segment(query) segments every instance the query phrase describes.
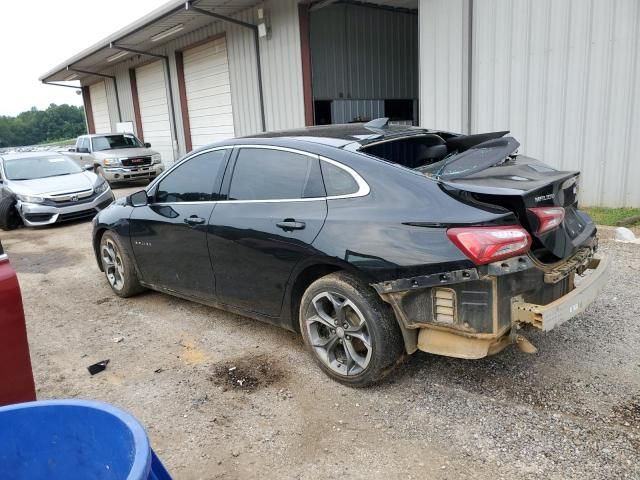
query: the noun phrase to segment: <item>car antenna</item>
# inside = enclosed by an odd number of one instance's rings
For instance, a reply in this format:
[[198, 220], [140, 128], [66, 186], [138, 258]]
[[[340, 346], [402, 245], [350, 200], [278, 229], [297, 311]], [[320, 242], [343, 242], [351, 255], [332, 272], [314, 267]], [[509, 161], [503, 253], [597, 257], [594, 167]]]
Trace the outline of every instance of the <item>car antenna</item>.
[[382, 117], [370, 121], [366, 123], [365, 123], [364, 127], [366, 128], [375, 129], [383, 129], [387, 127], [388, 126], [389, 118], [387, 117]]

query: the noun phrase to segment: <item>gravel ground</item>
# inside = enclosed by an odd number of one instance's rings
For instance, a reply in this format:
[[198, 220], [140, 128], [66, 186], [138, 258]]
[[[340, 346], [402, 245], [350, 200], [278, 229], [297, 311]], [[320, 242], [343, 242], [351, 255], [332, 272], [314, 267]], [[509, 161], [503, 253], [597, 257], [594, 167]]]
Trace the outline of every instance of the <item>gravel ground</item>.
[[[490, 478], [559, 479], [640, 478], [640, 246], [603, 240], [600, 249], [614, 256], [614, 270], [605, 292], [585, 313], [548, 334], [534, 333], [528, 336], [540, 352], [529, 356], [512, 347], [497, 356], [478, 361], [466, 361], [417, 353], [398, 369], [388, 383], [368, 390], [349, 389], [327, 379], [304, 351], [300, 338], [292, 333], [242, 317], [156, 293], [148, 293], [126, 300], [114, 296], [95, 264], [90, 243], [90, 222], [43, 229], [2, 232], [2, 240], [21, 281], [39, 398], [80, 398], [105, 400], [130, 411], [145, 424], [155, 450], [176, 479], [293, 478], [385, 478], [479, 479]], [[85, 367], [104, 358], [112, 360], [106, 371], [91, 377]], [[136, 190], [120, 189], [118, 195]]]

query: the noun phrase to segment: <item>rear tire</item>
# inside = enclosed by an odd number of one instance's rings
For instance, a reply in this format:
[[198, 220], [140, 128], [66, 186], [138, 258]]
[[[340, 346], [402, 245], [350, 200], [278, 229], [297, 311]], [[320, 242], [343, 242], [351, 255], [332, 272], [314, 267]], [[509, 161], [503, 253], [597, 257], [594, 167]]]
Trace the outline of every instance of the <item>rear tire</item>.
[[308, 287], [302, 298], [299, 317], [300, 327], [305, 344], [316, 362], [325, 373], [333, 379], [343, 384], [354, 387], [365, 387], [378, 383], [389, 374], [404, 356], [404, 344], [401, 332], [391, 308], [381, 300], [373, 289], [353, 275], [343, 272], [336, 272], [318, 279]]
[[128, 252], [122, 245], [120, 238], [112, 232], [107, 232], [103, 234], [100, 243], [100, 257], [105, 275], [113, 292], [120, 297], [127, 298], [140, 293], [146, 289], [139, 282], [134, 263]]
[[12, 197], [6, 197], [0, 201], [0, 229], [5, 230], [14, 230], [23, 224], [22, 220], [16, 208], [16, 200]]

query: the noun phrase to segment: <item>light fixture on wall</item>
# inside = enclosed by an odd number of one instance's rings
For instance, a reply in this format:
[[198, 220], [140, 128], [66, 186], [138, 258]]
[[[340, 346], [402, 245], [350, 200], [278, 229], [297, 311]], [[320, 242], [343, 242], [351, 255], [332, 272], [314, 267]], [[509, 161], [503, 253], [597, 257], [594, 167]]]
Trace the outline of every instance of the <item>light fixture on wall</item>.
[[158, 41], [175, 34], [179, 32], [184, 29], [184, 25], [183, 24], [179, 24], [169, 29], [155, 35], [151, 37], [151, 41], [154, 42]]
[[117, 60], [129, 54], [129, 52], [125, 51], [121, 51], [107, 58], [107, 62], [112, 62]]

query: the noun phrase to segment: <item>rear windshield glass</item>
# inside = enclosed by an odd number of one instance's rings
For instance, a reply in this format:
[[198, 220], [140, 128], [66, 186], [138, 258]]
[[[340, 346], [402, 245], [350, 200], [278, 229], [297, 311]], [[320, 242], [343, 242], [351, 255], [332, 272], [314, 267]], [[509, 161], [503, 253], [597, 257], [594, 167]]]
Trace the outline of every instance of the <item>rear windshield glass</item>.
[[5, 170], [7, 178], [14, 181], [25, 180], [29, 180], [74, 174], [82, 172], [82, 170], [75, 162], [68, 158], [63, 156], [46, 156], [44, 157], [38, 157], [11, 159], [5, 161]]
[[99, 151], [126, 148], [138, 148], [143, 147], [142, 143], [133, 135], [107, 135], [109, 136], [95, 137], [92, 138], [93, 146], [93, 151]]

